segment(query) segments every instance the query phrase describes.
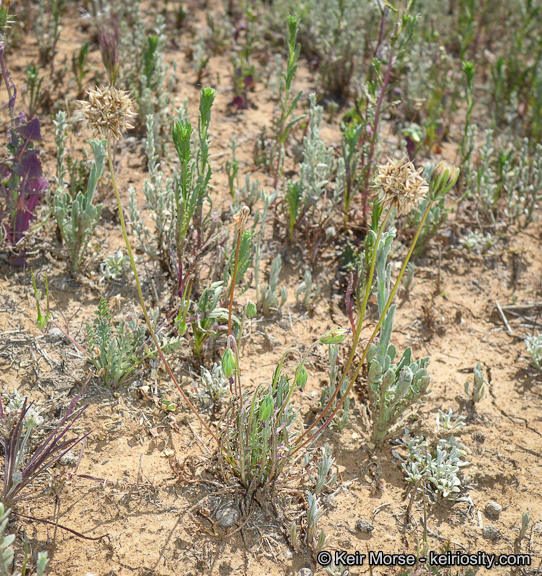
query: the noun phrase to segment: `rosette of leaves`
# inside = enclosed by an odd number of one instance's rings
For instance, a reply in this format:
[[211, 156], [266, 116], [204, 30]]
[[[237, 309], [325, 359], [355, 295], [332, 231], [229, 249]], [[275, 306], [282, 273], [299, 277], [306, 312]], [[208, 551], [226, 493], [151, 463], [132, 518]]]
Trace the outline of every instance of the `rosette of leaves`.
[[[64, 171], [63, 167], [62, 156], [59, 157], [59, 186], [55, 195], [54, 204], [54, 214], [63, 239], [66, 245], [71, 262], [73, 273], [78, 271], [87, 246], [94, 232], [102, 211], [102, 205], [94, 205], [93, 201], [98, 181], [103, 172], [106, 153], [107, 140], [94, 140], [89, 142], [94, 156], [94, 162], [91, 167], [85, 192], [79, 190], [74, 198], [68, 189], [63, 179]], [[63, 147], [63, 136], [62, 129], [65, 125], [66, 114], [60, 111], [57, 117], [57, 146], [61, 141]]]
[[421, 485], [424, 490], [431, 490], [447, 499], [453, 499], [461, 490], [461, 479], [458, 475], [461, 469], [470, 464], [463, 459], [467, 452], [466, 447], [453, 436], [445, 439], [439, 438], [435, 443], [430, 443], [422, 437], [410, 437], [408, 430], [405, 430], [405, 440], [404, 444], [408, 451], [406, 461], [402, 465], [405, 475], [406, 481], [417, 487]]
[[[13, 126], [9, 131], [7, 149], [9, 155], [0, 161], [0, 240], [7, 240], [13, 247], [23, 238], [36, 214], [36, 210], [43, 195], [48, 187], [48, 181], [43, 175], [41, 163], [39, 156], [40, 152], [34, 148], [34, 143], [41, 140], [40, 120], [36, 117], [27, 122], [23, 112], [14, 119]], [[10, 260], [12, 264], [18, 266], [23, 266], [25, 262], [24, 249]]]
[[137, 325], [134, 321], [126, 323], [122, 321], [115, 327], [113, 323], [109, 306], [105, 299], [101, 298], [94, 322], [87, 324], [87, 337], [89, 356], [90, 361], [94, 366], [105, 385], [109, 387], [117, 387], [144, 359], [136, 353], [144, 345], [146, 329]]

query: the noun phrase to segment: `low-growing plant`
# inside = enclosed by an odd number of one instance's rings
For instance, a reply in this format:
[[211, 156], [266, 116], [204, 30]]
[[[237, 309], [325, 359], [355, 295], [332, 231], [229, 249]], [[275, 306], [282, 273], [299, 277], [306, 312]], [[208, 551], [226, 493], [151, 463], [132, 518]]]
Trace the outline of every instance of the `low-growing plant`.
[[81, 393], [74, 397], [61, 420], [52, 427], [52, 431], [42, 440], [33, 445], [30, 441], [32, 434], [43, 422], [39, 408], [32, 402], [15, 392], [7, 404], [0, 402], [0, 416], [4, 450], [4, 476], [1, 500], [4, 506], [12, 508], [21, 502], [41, 492], [34, 483], [63, 456], [86, 438], [88, 434], [67, 438], [69, 432], [88, 406], [76, 409]]
[[494, 245], [495, 241], [493, 237], [489, 232], [484, 235], [483, 233], [476, 231], [470, 231], [459, 241], [462, 246], [464, 246], [468, 253], [482, 254], [486, 252]]
[[65, 142], [67, 138], [67, 114], [61, 111], [56, 116], [54, 122], [56, 129], [57, 161], [57, 176], [56, 183], [57, 187], [54, 198], [53, 212], [63, 240], [66, 245], [71, 262], [72, 272], [78, 272], [87, 247], [93, 235], [102, 211], [102, 205], [93, 204], [94, 197], [98, 181], [103, 173], [106, 154], [106, 140], [100, 140], [88, 141], [94, 155], [94, 161], [91, 165], [85, 192], [79, 189], [74, 197], [65, 180], [67, 171], [64, 164], [65, 152]]
[[120, 29], [119, 54], [119, 83], [131, 92], [137, 105], [138, 123], [140, 127], [144, 127], [148, 115], [153, 113], [158, 134], [165, 134], [169, 126], [168, 118], [172, 116], [173, 108], [172, 95], [176, 80], [176, 64], [166, 65], [164, 55], [167, 38], [165, 32], [165, 22], [162, 14], [157, 16], [153, 33], [147, 33], [145, 19], [140, 16], [138, 3], [134, 10], [135, 25], [130, 28], [124, 20], [118, 25]]
[[[337, 359], [338, 359], [339, 347], [335, 344], [328, 345], [329, 365], [329, 385], [323, 388], [320, 397], [320, 404], [323, 410], [335, 395], [335, 400], [333, 400], [333, 407], [337, 402], [342, 401], [349, 384], [349, 378], [345, 378], [342, 384], [342, 389], [336, 396], [335, 394], [338, 382], [339, 374]], [[342, 409], [342, 413], [339, 413], [333, 421], [331, 425], [338, 430], [341, 430], [347, 426], [349, 422], [350, 412], [350, 397], [345, 397]]]
[[[9, 100], [8, 105], [11, 121], [7, 146], [8, 155], [0, 161], [0, 242], [7, 240], [13, 249], [24, 237], [30, 226], [31, 221], [36, 217], [36, 211], [41, 199], [48, 187], [48, 182], [43, 173], [39, 152], [35, 147], [35, 143], [41, 140], [40, 121], [36, 116], [27, 122], [24, 113], [15, 114], [16, 88], [7, 70], [4, 58], [4, 43], [0, 41], [0, 65]], [[14, 254], [11, 260], [12, 264], [21, 266], [25, 264], [25, 248]]]
[[[343, 178], [338, 176], [335, 186], [330, 185], [335, 168], [332, 148], [328, 148], [321, 139], [320, 131], [323, 109], [316, 105], [316, 95], [311, 93], [310, 98], [309, 124], [308, 133], [304, 138], [303, 151], [303, 160], [299, 167], [299, 180], [288, 180], [285, 198], [285, 205], [290, 240], [297, 236], [301, 237], [307, 246], [309, 253], [309, 261], [314, 265], [322, 251], [330, 240], [335, 236], [335, 230], [332, 224], [332, 218], [336, 213], [342, 191], [345, 186]], [[339, 174], [344, 176], [344, 169]]]
[[72, 56], [72, 72], [76, 82], [77, 88], [77, 98], [82, 98], [85, 90], [85, 80], [91, 70], [88, 66], [88, 55], [90, 43], [86, 40], [82, 45]]
[[215, 409], [220, 402], [225, 398], [230, 390], [229, 380], [224, 375], [221, 366], [215, 363], [210, 371], [203, 367], [201, 369], [201, 378], [199, 382], [196, 386], [197, 390], [193, 395], [206, 407], [210, 407]]
[[224, 284], [222, 280], [214, 283], [203, 291], [197, 303], [193, 321], [191, 323], [193, 339], [193, 347], [195, 356], [201, 356], [203, 352], [203, 346], [210, 336], [215, 336], [219, 327], [225, 327], [228, 323], [228, 309], [220, 306], [220, 301], [224, 291]]
[[307, 491], [307, 525], [305, 539], [306, 544], [316, 553], [323, 549], [327, 541], [327, 537], [324, 529], [323, 528], [319, 530], [319, 522], [323, 514], [323, 510], [318, 505], [317, 495]]
[[[429, 391], [430, 378], [427, 371], [429, 357], [414, 362], [411, 349], [407, 348], [397, 363], [393, 362], [397, 354], [395, 346], [390, 343], [393, 327], [395, 307], [392, 304], [382, 324], [382, 331], [378, 344], [371, 344], [367, 356], [368, 371], [367, 382], [373, 425], [371, 441], [374, 446], [378, 446], [385, 438], [406, 410], [422, 400]], [[385, 264], [395, 232], [394, 230], [384, 236], [384, 246], [376, 261], [378, 291], [377, 296], [380, 317], [382, 317], [385, 304], [388, 299], [391, 269], [391, 264]]]
[[468, 452], [465, 446], [453, 436], [446, 438], [438, 438], [430, 442], [422, 436], [412, 438], [406, 429], [404, 445], [407, 450], [406, 461], [402, 464], [406, 481], [412, 485], [411, 496], [407, 512], [407, 519], [419, 488], [424, 499], [427, 493], [431, 493], [446, 499], [455, 500], [461, 491], [462, 481], [460, 475], [461, 468], [470, 465], [464, 458]]
[[488, 384], [484, 377], [482, 365], [479, 362], [474, 368], [474, 377], [472, 387], [470, 390], [469, 381], [465, 381], [464, 388], [466, 394], [469, 398], [469, 402], [473, 408], [483, 397], [485, 392], [485, 386]]
[[28, 118], [33, 118], [37, 112], [41, 98], [41, 88], [43, 80], [43, 76], [40, 77], [38, 68], [33, 64], [27, 64], [27, 73], [26, 90], [23, 95], [23, 99], [25, 100]]
[[307, 269], [304, 274], [304, 279], [299, 285], [296, 291], [296, 300], [306, 309], [310, 309], [314, 308], [315, 303], [319, 296], [320, 292], [320, 287], [314, 285], [311, 272]]
[[508, 219], [519, 227], [524, 228], [533, 221], [535, 209], [541, 197], [542, 183], [542, 147], [540, 143], [536, 144], [532, 157], [529, 153], [530, 145], [529, 139], [524, 138], [519, 154], [514, 154], [514, 148], [506, 154], [501, 150], [499, 162], [501, 177], [501, 191], [505, 193], [507, 207], [505, 213]]
[[[26, 576], [27, 572], [27, 557], [25, 552], [22, 572], [14, 571], [13, 567], [14, 559], [14, 551], [11, 545], [15, 539], [15, 534], [4, 535], [9, 521], [9, 515], [11, 510], [5, 508], [3, 503], [0, 502], [0, 576]], [[43, 576], [48, 563], [47, 552], [39, 552], [37, 557], [36, 566], [36, 576]]]
[[[156, 351], [146, 345], [146, 330], [144, 326], [140, 326], [135, 318], [127, 321], [122, 320], [115, 324], [113, 320], [108, 302], [105, 298], [101, 298], [93, 323], [87, 323], [86, 330], [89, 360], [106, 386], [116, 388], [146, 360], [156, 356]], [[165, 352], [179, 349], [182, 344], [183, 340], [177, 337], [170, 338], [162, 337], [161, 349]], [[160, 333], [155, 327], [155, 334]]]
[[277, 312], [280, 312], [286, 301], [287, 297], [287, 290], [285, 286], [281, 286], [279, 290], [279, 278], [282, 268], [282, 259], [279, 253], [273, 260], [270, 268], [268, 285], [262, 289], [261, 296], [258, 305], [265, 317]]
[[279, 88], [279, 112], [273, 119], [273, 142], [269, 157], [269, 162], [274, 178], [274, 189], [277, 189], [278, 183], [281, 176], [284, 162], [285, 144], [292, 129], [298, 122], [304, 118], [304, 114], [294, 116], [295, 111], [301, 97], [302, 91], [297, 92], [293, 97], [291, 96], [292, 86], [297, 70], [297, 62], [300, 51], [300, 45], [296, 42], [299, 30], [299, 19], [289, 15], [287, 19], [288, 33], [288, 57], [285, 71], [281, 76]]
[[123, 278], [126, 274], [130, 266], [129, 260], [121, 250], [120, 250], [106, 258], [100, 265], [100, 271], [102, 275], [101, 280], [105, 280], [114, 282]]
[[[429, 380], [426, 370], [427, 359], [416, 362], [412, 361], [411, 352], [407, 349], [398, 364], [391, 366], [396, 353], [395, 348], [389, 345], [395, 308], [392, 303], [432, 204], [439, 201], [457, 182], [459, 170], [445, 162], [439, 163], [432, 172], [429, 185], [411, 163], [403, 161], [389, 163], [381, 166], [376, 179], [380, 187], [380, 193], [373, 206], [371, 227], [365, 241], [365, 249], [361, 262], [361, 267], [347, 292], [346, 309], [355, 336], [350, 355], [336, 388], [323, 411], [296, 442], [294, 454], [311, 443], [331, 422], [344, 403], [366, 360], [368, 361], [370, 406], [373, 416], [373, 443], [375, 447], [385, 438], [393, 424], [406, 409], [421, 399], [427, 391]], [[419, 202], [428, 193], [430, 200], [393, 287], [390, 291], [391, 267], [386, 262], [395, 230], [385, 231], [386, 226], [395, 208], [399, 215], [408, 214]], [[379, 319], [364, 347], [363, 354], [340, 401], [335, 402], [353, 365], [369, 298], [373, 291], [375, 267], [377, 270], [377, 296]], [[324, 342], [330, 344], [338, 343], [345, 338], [347, 331], [342, 331], [342, 339]], [[382, 328], [378, 346], [372, 343]], [[316, 433], [309, 435], [318, 426]], [[327, 419], [320, 423], [327, 414]]]
[[38, 5], [38, 14], [35, 23], [35, 32], [38, 48], [40, 63], [45, 64], [52, 62], [56, 52], [56, 47], [60, 37], [61, 27], [61, 18], [66, 6], [66, 0], [39, 0]]
[[542, 335], [538, 335], [537, 337], [530, 335], [525, 340], [526, 350], [530, 357], [530, 362], [532, 366], [538, 370], [542, 370]]
[[107, 387], [116, 387], [135, 370], [143, 359], [135, 354], [143, 345], [146, 339], [144, 327], [138, 326], [137, 322], [133, 320], [128, 322], [121, 321], [114, 327], [109, 306], [106, 299], [101, 297], [95, 319], [92, 323], [88, 323], [86, 328], [88, 349], [90, 362], [94, 365], [98, 375]]

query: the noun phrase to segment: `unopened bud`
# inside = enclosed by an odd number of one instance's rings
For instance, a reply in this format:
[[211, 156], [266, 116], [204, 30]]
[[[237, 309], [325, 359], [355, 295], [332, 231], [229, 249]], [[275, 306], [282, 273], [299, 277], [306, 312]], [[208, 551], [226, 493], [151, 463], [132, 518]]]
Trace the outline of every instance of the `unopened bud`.
[[346, 338], [350, 331], [349, 329], [335, 329], [328, 332], [324, 335], [319, 340], [321, 344], [338, 344], [343, 342]]
[[259, 413], [259, 417], [262, 422], [267, 422], [269, 419], [273, 410], [273, 399], [269, 394], [262, 399], [260, 406]]
[[445, 161], [440, 161], [432, 170], [430, 184], [430, 190], [429, 194], [432, 201], [436, 201], [443, 197], [456, 183], [459, 175], [459, 168]]
[[308, 379], [308, 375], [307, 371], [303, 365], [301, 366], [300, 366], [296, 372], [295, 379], [295, 385], [300, 388], [304, 387]]
[[224, 353], [222, 360], [222, 372], [226, 378], [230, 378], [232, 375], [236, 367], [236, 361], [232, 351], [230, 348], [227, 348]]
[[248, 300], [245, 307], [246, 315], [249, 318], [253, 318], [255, 317], [257, 312], [256, 305], [250, 300]]

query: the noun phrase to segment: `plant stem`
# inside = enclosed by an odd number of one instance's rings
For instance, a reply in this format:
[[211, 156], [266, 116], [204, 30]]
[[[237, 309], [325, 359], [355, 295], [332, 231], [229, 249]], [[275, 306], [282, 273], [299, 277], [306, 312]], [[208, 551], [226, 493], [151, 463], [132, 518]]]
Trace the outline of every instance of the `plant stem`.
[[[371, 344], [375, 338], [385, 318], [400, 284], [408, 263], [412, 254], [431, 207], [434, 201], [429, 201], [417, 231], [392, 290], [389, 296], [383, 311], [378, 322], [373, 331], [367, 343], [358, 366], [352, 377], [347, 389], [335, 408], [324, 424], [309, 438], [295, 448], [291, 454], [291, 456], [299, 450], [314, 441], [319, 434], [327, 427], [344, 403], [356, 380], [367, 357], [369, 350]], [[323, 417], [330, 406], [329, 401], [325, 410], [319, 415], [315, 421], [298, 440], [299, 443], [302, 438], [306, 436], [310, 430], [314, 428]], [[339, 385], [334, 395], [336, 398], [337, 392], [341, 386]], [[330, 402], [334, 401], [333, 397]]]
[[374, 124], [372, 128], [372, 135], [368, 159], [365, 181], [365, 188], [363, 196], [363, 225], [366, 226], [367, 208], [367, 203], [369, 187], [369, 182], [371, 175], [375, 149], [378, 136], [379, 121], [383, 99], [388, 86], [391, 72], [393, 65], [394, 47], [392, 43], [386, 72], [377, 104], [376, 106]]
[[135, 280], [140, 303], [142, 308], [147, 326], [156, 348], [160, 356], [169, 375], [179, 391], [184, 400], [206, 430], [219, 445], [219, 440], [215, 434], [205, 422], [189, 399], [181, 388], [171, 368], [162, 351], [148, 315], [142, 292], [139, 278], [125, 224], [121, 202], [114, 171], [110, 141], [108, 139], [107, 148], [108, 162], [112, 180], [113, 187], [117, 203], [122, 232], [129, 257]]
[[234, 269], [231, 286], [230, 293], [228, 315], [228, 336], [232, 335], [231, 334], [232, 319], [232, 313], [234, 293], [235, 286], [236, 282], [236, 278], [238, 270], [238, 264], [242, 232], [242, 228], [240, 228], [237, 235], [237, 239], [236, 248]]
[[[378, 248], [383, 231], [391, 215], [391, 210], [389, 210], [379, 228], [373, 249], [369, 274], [367, 281], [363, 303], [360, 309], [358, 321], [350, 355], [347, 365], [344, 370], [339, 383], [336, 388], [334, 393], [326, 405], [323, 411], [315, 421], [296, 441], [297, 444], [302, 441], [305, 436], [309, 433], [328, 412], [339, 393], [346, 377], [353, 363], [357, 346], [359, 342], [364, 316], [369, 297], [371, 292]], [[343, 397], [344, 399], [349, 391]]]

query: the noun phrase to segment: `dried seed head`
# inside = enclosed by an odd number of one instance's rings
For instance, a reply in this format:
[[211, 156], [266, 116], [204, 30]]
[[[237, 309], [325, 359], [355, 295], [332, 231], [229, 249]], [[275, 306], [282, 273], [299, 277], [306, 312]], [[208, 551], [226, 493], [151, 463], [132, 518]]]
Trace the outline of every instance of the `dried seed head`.
[[378, 167], [378, 172], [376, 177], [377, 183], [380, 188], [379, 199], [384, 209], [397, 208], [397, 212], [398, 216], [405, 215], [409, 213], [420, 201], [427, 193], [429, 189], [427, 182], [421, 174], [422, 168], [416, 169], [413, 164], [405, 159], [399, 160], [393, 160], [389, 159], [387, 163]]
[[248, 219], [250, 212], [250, 208], [245, 205], [233, 216], [233, 220], [235, 227], [235, 232], [241, 234], [244, 232], [246, 223]]
[[112, 86], [108, 86], [104, 89], [96, 88], [87, 90], [88, 101], [78, 101], [81, 105], [80, 114], [93, 131], [94, 136], [109, 140], [110, 138], [119, 139], [125, 131], [134, 127], [130, 121], [138, 116], [133, 110], [133, 103], [128, 93], [117, 89]]

